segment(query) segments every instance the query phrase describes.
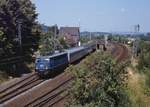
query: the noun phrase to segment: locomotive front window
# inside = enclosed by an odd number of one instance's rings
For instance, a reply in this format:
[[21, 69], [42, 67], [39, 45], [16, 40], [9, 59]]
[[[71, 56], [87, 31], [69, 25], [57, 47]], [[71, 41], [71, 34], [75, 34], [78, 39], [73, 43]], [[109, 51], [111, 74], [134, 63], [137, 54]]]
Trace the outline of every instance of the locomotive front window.
[[36, 61], [34, 62], [39, 63], [40, 61], [40, 59], [36, 59]]

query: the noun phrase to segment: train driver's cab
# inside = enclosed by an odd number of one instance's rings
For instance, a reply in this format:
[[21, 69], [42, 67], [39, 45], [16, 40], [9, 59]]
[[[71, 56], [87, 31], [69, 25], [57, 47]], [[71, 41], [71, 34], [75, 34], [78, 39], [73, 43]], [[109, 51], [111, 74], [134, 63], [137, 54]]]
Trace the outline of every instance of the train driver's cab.
[[44, 71], [49, 69], [49, 67], [50, 59], [48, 58], [37, 58], [35, 62], [35, 67], [36, 71]]

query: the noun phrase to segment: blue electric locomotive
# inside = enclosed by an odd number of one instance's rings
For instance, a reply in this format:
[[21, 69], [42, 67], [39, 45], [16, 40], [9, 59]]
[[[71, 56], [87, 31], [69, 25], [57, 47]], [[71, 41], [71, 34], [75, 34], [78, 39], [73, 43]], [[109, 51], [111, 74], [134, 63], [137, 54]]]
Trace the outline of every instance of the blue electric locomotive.
[[36, 59], [35, 64], [35, 71], [39, 73], [37, 74], [43, 75], [47, 75], [48, 73], [52, 73], [57, 71], [63, 69], [68, 66], [68, 56], [67, 52], [64, 52], [56, 54], [49, 56], [42, 56]]

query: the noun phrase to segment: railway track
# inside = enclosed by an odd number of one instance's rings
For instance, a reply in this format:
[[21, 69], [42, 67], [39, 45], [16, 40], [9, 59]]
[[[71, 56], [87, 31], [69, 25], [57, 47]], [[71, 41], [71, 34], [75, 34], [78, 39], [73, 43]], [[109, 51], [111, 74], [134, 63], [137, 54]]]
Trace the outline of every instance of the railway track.
[[[39, 78], [35, 75], [37, 74], [32, 74], [32, 75], [25, 78], [19, 81], [15, 82], [10, 86], [7, 86], [7, 85], [3, 88], [1, 89], [0, 87], [0, 107], [49, 107], [54, 106], [61, 102], [63, 102], [66, 97], [68, 96], [65, 92], [69, 86], [71, 81], [73, 78], [73, 77], [66, 73], [63, 73], [51, 80], [39, 80]], [[119, 62], [123, 60], [127, 57], [128, 51], [127, 53], [127, 49], [124, 45], [118, 44], [120, 45], [116, 44], [115, 46], [114, 44], [115, 50], [111, 52], [118, 62]], [[63, 107], [62, 104], [61, 106]], [[59, 105], [58, 107], [60, 107]]]
[[68, 88], [70, 82], [73, 78], [73, 77], [66, 73], [64, 73], [60, 75], [55, 78], [55, 80], [47, 80], [37, 86], [36, 86], [29, 90], [7, 101], [0, 105], [2, 107], [39, 107], [44, 106], [48, 104], [49, 105], [53, 105], [58, 100], [62, 98], [60, 95], [61, 94]]
[[65, 83], [63, 83], [57, 87], [52, 91], [48, 92], [47, 94], [40, 97], [41, 98], [36, 99], [36, 101], [34, 101], [27, 105], [25, 106], [34, 107], [48, 107], [53, 105], [63, 99], [68, 95], [65, 93], [70, 84], [69, 83], [71, 82], [72, 78], [67, 78], [69, 79], [63, 82]]
[[127, 50], [126, 46], [122, 45], [124, 44], [113, 43], [114, 47], [111, 52], [112, 55], [118, 63], [126, 59], [127, 57], [128, 59], [128, 48]]
[[127, 50], [126, 46], [125, 46], [121, 44], [120, 45], [120, 54], [118, 54], [118, 56], [116, 58], [118, 63], [125, 60], [127, 57], [128, 59], [128, 48]]
[[5, 101], [9, 100], [14, 97], [20, 94], [21, 93], [25, 92], [26, 91], [31, 88], [32, 88], [37, 85], [44, 81], [45, 80], [42, 80], [38, 77], [36, 73], [31, 73], [33, 74], [30, 74], [27, 76], [20, 78], [22, 79], [12, 81], [9, 83], [7, 83], [1, 86], [0, 89], [0, 104], [4, 103]]

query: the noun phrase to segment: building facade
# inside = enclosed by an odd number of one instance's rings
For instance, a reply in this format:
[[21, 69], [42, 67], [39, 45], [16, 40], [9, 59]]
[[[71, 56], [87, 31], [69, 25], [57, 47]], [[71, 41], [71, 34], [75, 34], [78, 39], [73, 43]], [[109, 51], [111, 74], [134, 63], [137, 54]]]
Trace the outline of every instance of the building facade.
[[66, 40], [67, 44], [69, 44], [71, 46], [77, 46], [79, 42], [80, 34], [80, 28], [78, 27], [60, 27], [59, 34], [59, 36], [61, 36]]

